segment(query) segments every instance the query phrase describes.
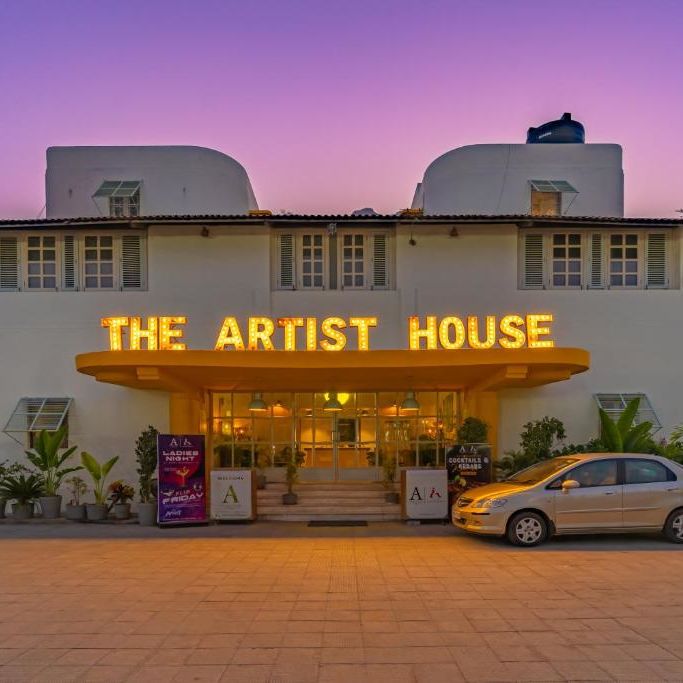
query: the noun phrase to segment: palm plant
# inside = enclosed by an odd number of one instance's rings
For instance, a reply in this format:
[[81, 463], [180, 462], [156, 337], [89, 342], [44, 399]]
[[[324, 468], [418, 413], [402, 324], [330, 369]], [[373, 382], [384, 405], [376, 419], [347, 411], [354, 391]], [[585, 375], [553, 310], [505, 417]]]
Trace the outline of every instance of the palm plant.
[[43, 430], [38, 434], [33, 449], [25, 451], [28, 460], [42, 473], [44, 485], [44, 496], [56, 496], [60, 485], [66, 475], [82, 469], [82, 466], [70, 467], [61, 467], [76, 449], [76, 445], [60, 454], [60, 447], [66, 435], [67, 427], [64, 426], [52, 433]]
[[27, 477], [24, 473], [13, 476], [6, 476], [0, 483], [0, 498], [7, 500], [13, 500], [22, 505], [33, 503], [38, 498], [42, 495], [44, 488], [44, 482], [42, 477], [37, 474], [29, 474]]
[[109, 460], [101, 464], [89, 453], [82, 451], [81, 456], [83, 465], [90, 475], [93, 480], [93, 491], [96, 503], [101, 505], [106, 504], [105, 483], [106, 477], [119, 458], [118, 456], [114, 456]]
[[639, 453], [648, 452], [652, 446], [652, 439], [651, 435], [652, 425], [648, 420], [634, 426], [634, 421], [638, 411], [640, 398], [636, 397], [628, 403], [625, 409], [617, 421], [612, 420], [604, 410], [600, 409], [600, 418], [602, 430], [601, 440], [609, 452], [622, 453]]

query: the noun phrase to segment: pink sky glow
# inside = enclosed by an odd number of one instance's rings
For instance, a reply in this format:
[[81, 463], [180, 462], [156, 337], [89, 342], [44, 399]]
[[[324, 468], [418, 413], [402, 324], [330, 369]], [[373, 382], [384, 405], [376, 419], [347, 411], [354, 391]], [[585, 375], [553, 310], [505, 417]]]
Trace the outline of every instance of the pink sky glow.
[[276, 212], [347, 212], [366, 205], [387, 213], [407, 206], [427, 164], [447, 150], [471, 143], [524, 142], [526, 129], [569, 111], [586, 126], [587, 142], [616, 142], [624, 147], [626, 215], [673, 217], [682, 206], [683, 116], [683, 3], [679, 0], [575, 0], [570, 3], [523, 0], [116, 0], [1, 0], [0, 5], [0, 164], [0, 218], [37, 217], [44, 203], [45, 149], [51, 145], [193, 144], [215, 148], [239, 160], [248, 170], [259, 204]]

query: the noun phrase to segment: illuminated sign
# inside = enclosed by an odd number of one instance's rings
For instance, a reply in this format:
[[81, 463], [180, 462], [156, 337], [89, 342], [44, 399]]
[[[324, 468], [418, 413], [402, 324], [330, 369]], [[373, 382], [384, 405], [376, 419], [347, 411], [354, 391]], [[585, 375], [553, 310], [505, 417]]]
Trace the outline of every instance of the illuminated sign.
[[[371, 330], [378, 327], [378, 317], [330, 317], [319, 320], [315, 317], [290, 317], [273, 319], [261, 316], [248, 318], [246, 327], [240, 325], [237, 317], [224, 317], [216, 339], [215, 350], [255, 351], [259, 350], [310, 351], [342, 351], [349, 345], [359, 351], [369, 351]], [[495, 315], [458, 317], [414, 316], [408, 318], [407, 331], [409, 350], [461, 349], [487, 349], [495, 347], [509, 349], [554, 347], [550, 326], [553, 321], [553, 314], [510, 314], [499, 318]], [[138, 317], [119, 316], [102, 318], [101, 326], [108, 329], [110, 349], [114, 351], [124, 350], [124, 337], [127, 337], [127, 350], [185, 350], [188, 346], [182, 341], [187, 320], [186, 316], [162, 316]]]

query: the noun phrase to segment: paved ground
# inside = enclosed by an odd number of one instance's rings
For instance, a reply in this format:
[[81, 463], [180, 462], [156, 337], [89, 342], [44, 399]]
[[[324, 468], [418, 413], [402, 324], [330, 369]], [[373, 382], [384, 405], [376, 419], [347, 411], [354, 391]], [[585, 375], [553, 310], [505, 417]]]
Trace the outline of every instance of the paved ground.
[[498, 541], [465, 537], [448, 527], [409, 527], [387, 524], [361, 529], [309, 529], [301, 525], [260, 524], [251, 526], [166, 530], [84, 525], [40, 525], [1, 523], [0, 528], [0, 679], [56, 681], [215, 681], [293, 683], [312, 681], [439, 683], [443, 681], [683, 680], [683, 549], [654, 538], [561, 539], [539, 549], [515, 550]]

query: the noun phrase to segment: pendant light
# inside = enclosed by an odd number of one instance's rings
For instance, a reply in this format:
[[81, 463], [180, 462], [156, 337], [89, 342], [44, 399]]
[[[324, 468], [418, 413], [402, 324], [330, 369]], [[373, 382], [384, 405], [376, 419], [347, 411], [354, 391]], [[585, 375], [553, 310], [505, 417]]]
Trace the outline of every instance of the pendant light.
[[408, 412], [415, 412], [419, 411], [419, 404], [416, 399], [414, 391], [407, 391], [405, 397], [400, 406], [401, 411]]
[[344, 408], [338, 399], [337, 392], [329, 392], [329, 398], [325, 402], [323, 406], [323, 411], [328, 412], [339, 412]]
[[252, 398], [250, 402], [248, 407], [249, 411], [254, 412], [265, 412], [267, 409], [267, 405], [263, 399], [261, 392], [256, 392], [252, 394]]

